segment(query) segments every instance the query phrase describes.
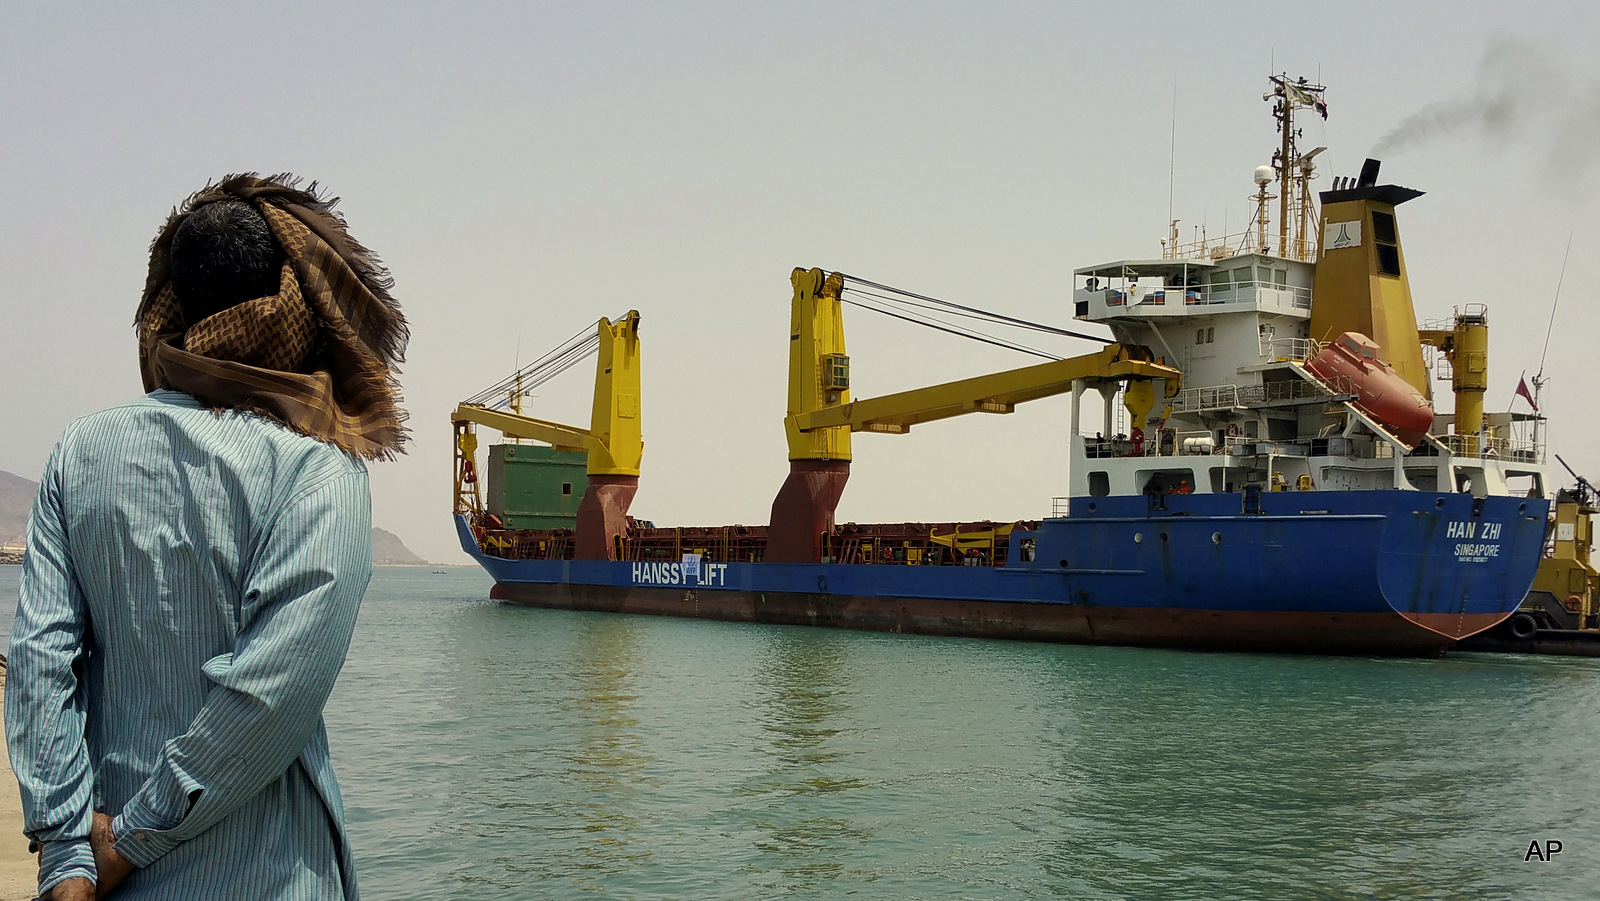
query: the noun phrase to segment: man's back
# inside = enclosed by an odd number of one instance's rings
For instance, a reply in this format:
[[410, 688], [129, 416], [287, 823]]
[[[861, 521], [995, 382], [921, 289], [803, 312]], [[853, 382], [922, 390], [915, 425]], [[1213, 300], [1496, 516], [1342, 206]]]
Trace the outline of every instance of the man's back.
[[117, 893], [128, 898], [229, 897], [354, 898], [355, 882], [320, 712], [342, 662], [370, 571], [370, 515], [366, 466], [345, 452], [253, 414], [211, 411], [181, 392], [158, 391], [138, 401], [87, 417], [68, 429], [47, 469], [36, 508], [10, 660], [8, 714], [47, 709], [11, 740], [29, 822], [52, 823], [71, 835], [87, 808], [117, 815], [117, 849], [139, 867]]
[[292, 177], [241, 174], [208, 185], [172, 211], [150, 248], [150, 264], [135, 318], [144, 399], [74, 422], [51, 456], [30, 521], [19, 603], [11, 638], [5, 711], [7, 739], [22, 795], [25, 834], [40, 847], [39, 893], [49, 901], [84, 901], [111, 893], [138, 898], [354, 899], [357, 887], [320, 713], [346, 654], [371, 567], [370, 497], [364, 462], [403, 453], [406, 435], [397, 374], [410, 333], [381, 261], [351, 236], [332, 199]]

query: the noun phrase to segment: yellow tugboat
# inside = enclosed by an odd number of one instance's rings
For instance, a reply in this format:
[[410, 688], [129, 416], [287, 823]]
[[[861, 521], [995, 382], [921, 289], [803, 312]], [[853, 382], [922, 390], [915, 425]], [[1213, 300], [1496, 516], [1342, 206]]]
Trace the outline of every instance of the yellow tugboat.
[[1538, 653], [1580, 656], [1600, 656], [1600, 574], [1590, 561], [1593, 538], [1592, 517], [1599, 511], [1595, 487], [1576, 473], [1557, 454], [1556, 458], [1576, 481], [1576, 488], [1559, 490], [1554, 508], [1549, 543], [1529, 592], [1517, 611], [1504, 623], [1457, 646], [1462, 650]]

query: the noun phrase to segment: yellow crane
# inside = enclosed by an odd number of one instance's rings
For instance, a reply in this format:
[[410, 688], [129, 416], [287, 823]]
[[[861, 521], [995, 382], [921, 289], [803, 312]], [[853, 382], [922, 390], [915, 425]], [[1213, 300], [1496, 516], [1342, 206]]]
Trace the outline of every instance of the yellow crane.
[[1465, 311], [1456, 311], [1446, 329], [1418, 329], [1419, 343], [1438, 348], [1450, 365], [1455, 402], [1454, 413], [1454, 432], [1457, 437], [1452, 451], [1463, 456], [1478, 456], [1484, 448], [1480, 447], [1480, 434], [1484, 429], [1484, 396], [1488, 386], [1488, 354], [1489, 328], [1486, 307], [1482, 304], [1467, 304]]
[[1168, 398], [1178, 394], [1181, 372], [1156, 360], [1148, 348], [1111, 343], [1094, 353], [857, 401], [850, 399], [849, 358], [845, 350], [841, 303], [846, 279], [839, 273], [800, 269], [793, 270], [787, 430], [791, 471], [774, 502], [765, 560], [772, 562], [817, 562], [849, 473], [851, 433], [864, 431], [902, 434], [919, 424], [976, 412], [1010, 414], [1019, 403], [1070, 392], [1078, 380], [1093, 386], [1109, 382], [1130, 383], [1123, 399], [1135, 421], [1143, 423], [1154, 405], [1153, 381], [1163, 380]]
[[588, 483], [577, 513], [575, 555], [582, 559], [617, 559], [620, 538], [625, 532], [627, 510], [637, 489], [643, 449], [640, 409], [641, 384], [638, 335], [639, 312], [631, 311], [614, 321], [603, 318], [597, 323], [598, 343], [595, 384], [590, 426], [586, 429], [466, 402], [459, 404], [452, 414], [455, 437], [455, 512], [462, 515], [482, 513], [475, 458], [477, 448], [476, 425], [494, 429], [509, 437], [542, 441], [558, 449], [586, 451]]

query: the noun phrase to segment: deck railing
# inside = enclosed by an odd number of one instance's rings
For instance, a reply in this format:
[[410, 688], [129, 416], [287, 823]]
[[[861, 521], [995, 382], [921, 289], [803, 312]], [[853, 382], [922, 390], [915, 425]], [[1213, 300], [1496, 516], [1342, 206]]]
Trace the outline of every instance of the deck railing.
[[[1194, 259], [1221, 260], [1240, 254], [1257, 252], [1262, 250], [1259, 232], [1253, 228], [1215, 238], [1205, 238], [1188, 242], [1174, 243], [1167, 239], [1162, 240], [1162, 259]], [[1317, 254], [1317, 243], [1313, 235], [1301, 241], [1291, 237], [1289, 258], [1304, 261], [1314, 261]]]
[[1439, 436], [1440, 441], [1446, 445], [1455, 456], [1535, 463], [1544, 463], [1546, 450], [1544, 444], [1527, 440], [1491, 435], [1452, 435]]
[[1241, 405], [1239, 386], [1231, 385], [1185, 388], [1172, 400], [1172, 413], [1193, 413], [1216, 410], [1232, 409]]
[[1321, 344], [1314, 339], [1306, 338], [1277, 338], [1264, 335], [1260, 337], [1260, 356], [1263, 360], [1280, 362], [1287, 361], [1303, 362], [1314, 358], [1321, 350]]
[[1172, 403], [1172, 412], [1177, 413], [1195, 413], [1229, 409], [1259, 404], [1307, 398], [1348, 396], [1354, 393], [1349, 377], [1341, 377], [1313, 382], [1298, 378], [1245, 386], [1229, 385], [1207, 386], [1182, 389]]
[[1257, 281], [1181, 286], [1141, 286], [1099, 289], [1109, 307], [1132, 307], [1136, 306], [1171, 307], [1175, 313], [1198, 306], [1242, 303], [1284, 309], [1310, 310], [1312, 296], [1310, 288]]

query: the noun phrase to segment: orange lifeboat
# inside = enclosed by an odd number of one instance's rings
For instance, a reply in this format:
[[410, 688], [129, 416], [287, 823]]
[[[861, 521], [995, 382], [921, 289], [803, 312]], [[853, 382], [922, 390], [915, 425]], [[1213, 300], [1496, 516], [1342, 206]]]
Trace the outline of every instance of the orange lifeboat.
[[[1357, 395], [1353, 404], [1372, 419], [1388, 428], [1408, 449], [1416, 447], [1431, 427], [1434, 416], [1430, 403], [1409, 383], [1378, 357], [1379, 348], [1372, 340], [1357, 332], [1345, 332], [1307, 363], [1305, 367], [1337, 392]], [[1343, 389], [1343, 380], [1349, 380], [1349, 391]]]

